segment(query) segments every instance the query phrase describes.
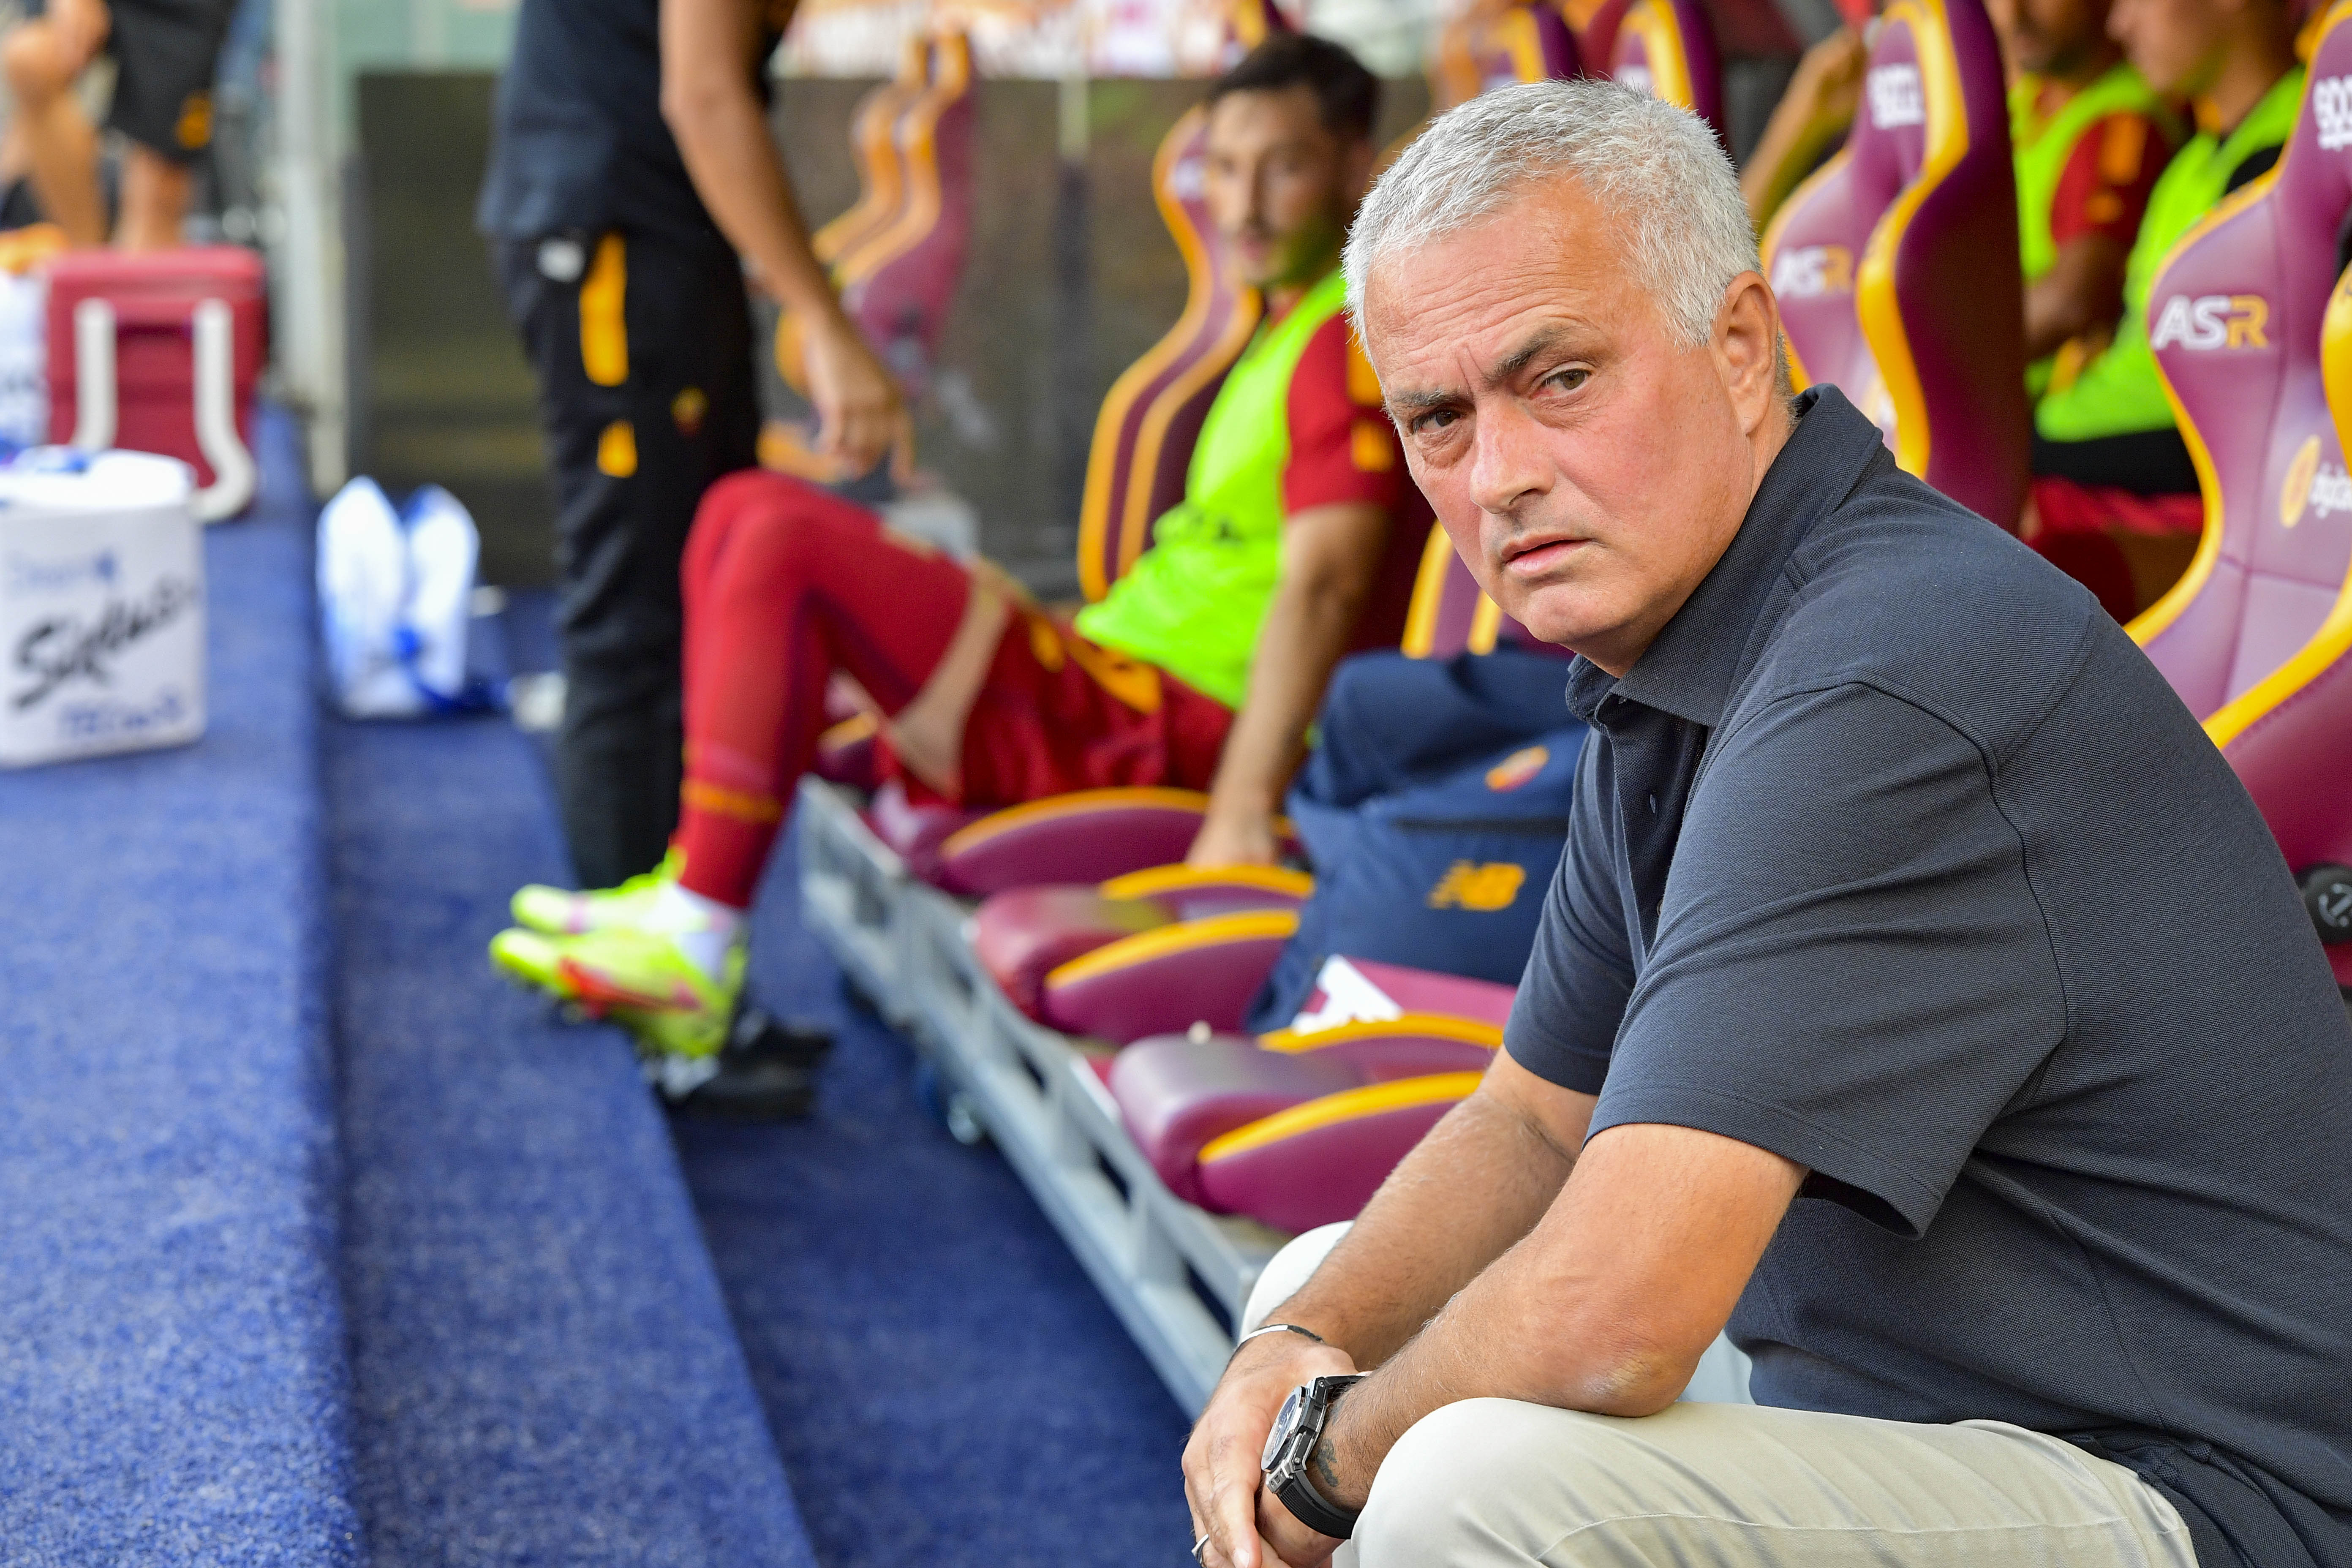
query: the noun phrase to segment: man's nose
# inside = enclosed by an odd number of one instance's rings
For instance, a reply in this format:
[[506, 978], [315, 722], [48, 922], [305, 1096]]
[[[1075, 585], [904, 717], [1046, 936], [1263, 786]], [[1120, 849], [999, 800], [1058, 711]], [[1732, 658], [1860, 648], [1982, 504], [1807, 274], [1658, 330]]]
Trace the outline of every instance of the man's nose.
[[1473, 436], [1473, 461], [1470, 477], [1471, 499], [1483, 511], [1506, 515], [1545, 489], [1550, 467], [1540, 439], [1540, 427], [1507, 400], [1498, 400], [1498, 406], [1477, 408]]

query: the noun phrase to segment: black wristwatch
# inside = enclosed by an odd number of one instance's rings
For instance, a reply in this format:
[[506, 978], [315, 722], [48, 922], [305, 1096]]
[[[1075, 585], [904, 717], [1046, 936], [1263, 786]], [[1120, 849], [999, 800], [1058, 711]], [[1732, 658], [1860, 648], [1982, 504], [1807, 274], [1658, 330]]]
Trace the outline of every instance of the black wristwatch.
[[1326, 1499], [1314, 1486], [1309, 1472], [1311, 1460], [1322, 1436], [1330, 1412], [1340, 1394], [1362, 1379], [1363, 1373], [1318, 1377], [1298, 1386], [1286, 1399], [1271, 1431], [1262, 1459], [1265, 1485], [1300, 1521], [1324, 1535], [1344, 1540], [1349, 1537], [1360, 1515]]

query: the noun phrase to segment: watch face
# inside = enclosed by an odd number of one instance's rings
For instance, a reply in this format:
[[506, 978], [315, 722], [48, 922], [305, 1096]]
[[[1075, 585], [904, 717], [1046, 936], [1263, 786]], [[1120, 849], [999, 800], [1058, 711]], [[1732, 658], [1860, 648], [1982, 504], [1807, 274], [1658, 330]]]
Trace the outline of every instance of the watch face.
[[1262, 1456], [1261, 1470], [1271, 1469], [1287, 1438], [1296, 1426], [1306, 1389], [1295, 1388], [1286, 1400], [1271, 1430]]

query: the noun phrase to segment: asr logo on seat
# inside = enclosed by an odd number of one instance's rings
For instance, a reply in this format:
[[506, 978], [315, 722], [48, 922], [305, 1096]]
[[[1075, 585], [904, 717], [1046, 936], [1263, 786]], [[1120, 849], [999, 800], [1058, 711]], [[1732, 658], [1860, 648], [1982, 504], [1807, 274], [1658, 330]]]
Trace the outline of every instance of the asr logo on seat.
[[1772, 291], [1780, 298], [1799, 300], [1850, 294], [1853, 285], [1853, 252], [1842, 246], [1822, 245], [1785, 248], [1774, 259], [1771, 281]]
[[2307, 509], [2323, 521], [2336, 513], [2352, 513], [2352, 477], [2341, 464], [2323, 465], [2320, 460], [2321, 437], [2316, 435], [2307, 437], [2290, 463], [2281, 489], [2279, 509], [2282, 527], [2292, 530], [2300, 522]]
[[2270, 307], [2261, 295], [2214, 295], [2192, 297], [2177, 294], [2165, 302], [2151, 333], [2150, 347], [2158, 351], [2176, 344], [2193, 351], [2271, 348], [2266, 332]]
[[1433, 909], [1457, 908], [1472, 911], [1491, 912], [1509, 907], [1515, 900], [1526, 879], [1525, 868], [1514, 862], [1476, 863], [1457, 859], [1426, 898], [1428, 906]]
[[1522, 786], [1537, 776], [1550, 758], [1549, 749], [1542, 745], [1533, 745], [1517, 750], [1488, 770], [1484, 780], [1491, 792], [1507, 792]]
[[1914, 63], [1897, 63], [1872, 68], [1866, 76], [1866, 89], [1873, 124], [1883, 130], [1924, 124], [1925, 111], [1920, 73]]
[[2335, 152], [2352, 145], [2352, 76], [2337, 76], [2313, 82], [2310, 89], [2318, 143], [2323, 151]]

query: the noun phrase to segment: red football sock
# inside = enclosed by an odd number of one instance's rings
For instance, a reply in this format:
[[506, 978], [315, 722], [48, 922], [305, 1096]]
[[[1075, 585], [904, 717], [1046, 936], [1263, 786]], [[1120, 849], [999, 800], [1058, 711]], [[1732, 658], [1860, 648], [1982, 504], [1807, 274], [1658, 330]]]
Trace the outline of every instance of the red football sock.
[[875, 515], [795, 479], [749, 470], [721, 479], [704, 495], [683, 561], [686, 773], [678, 841], [685, 854], [684, 888], [733, 908], [748, 909], [799, 776], [809, 769], [825, 723], [824, 689], [833, 669], [845, 668], [886, 711], [893, 714], [912, 700], [947, 649], [964, 611], [970, 579], [945, 556], [908, 550], [886, 535]]

